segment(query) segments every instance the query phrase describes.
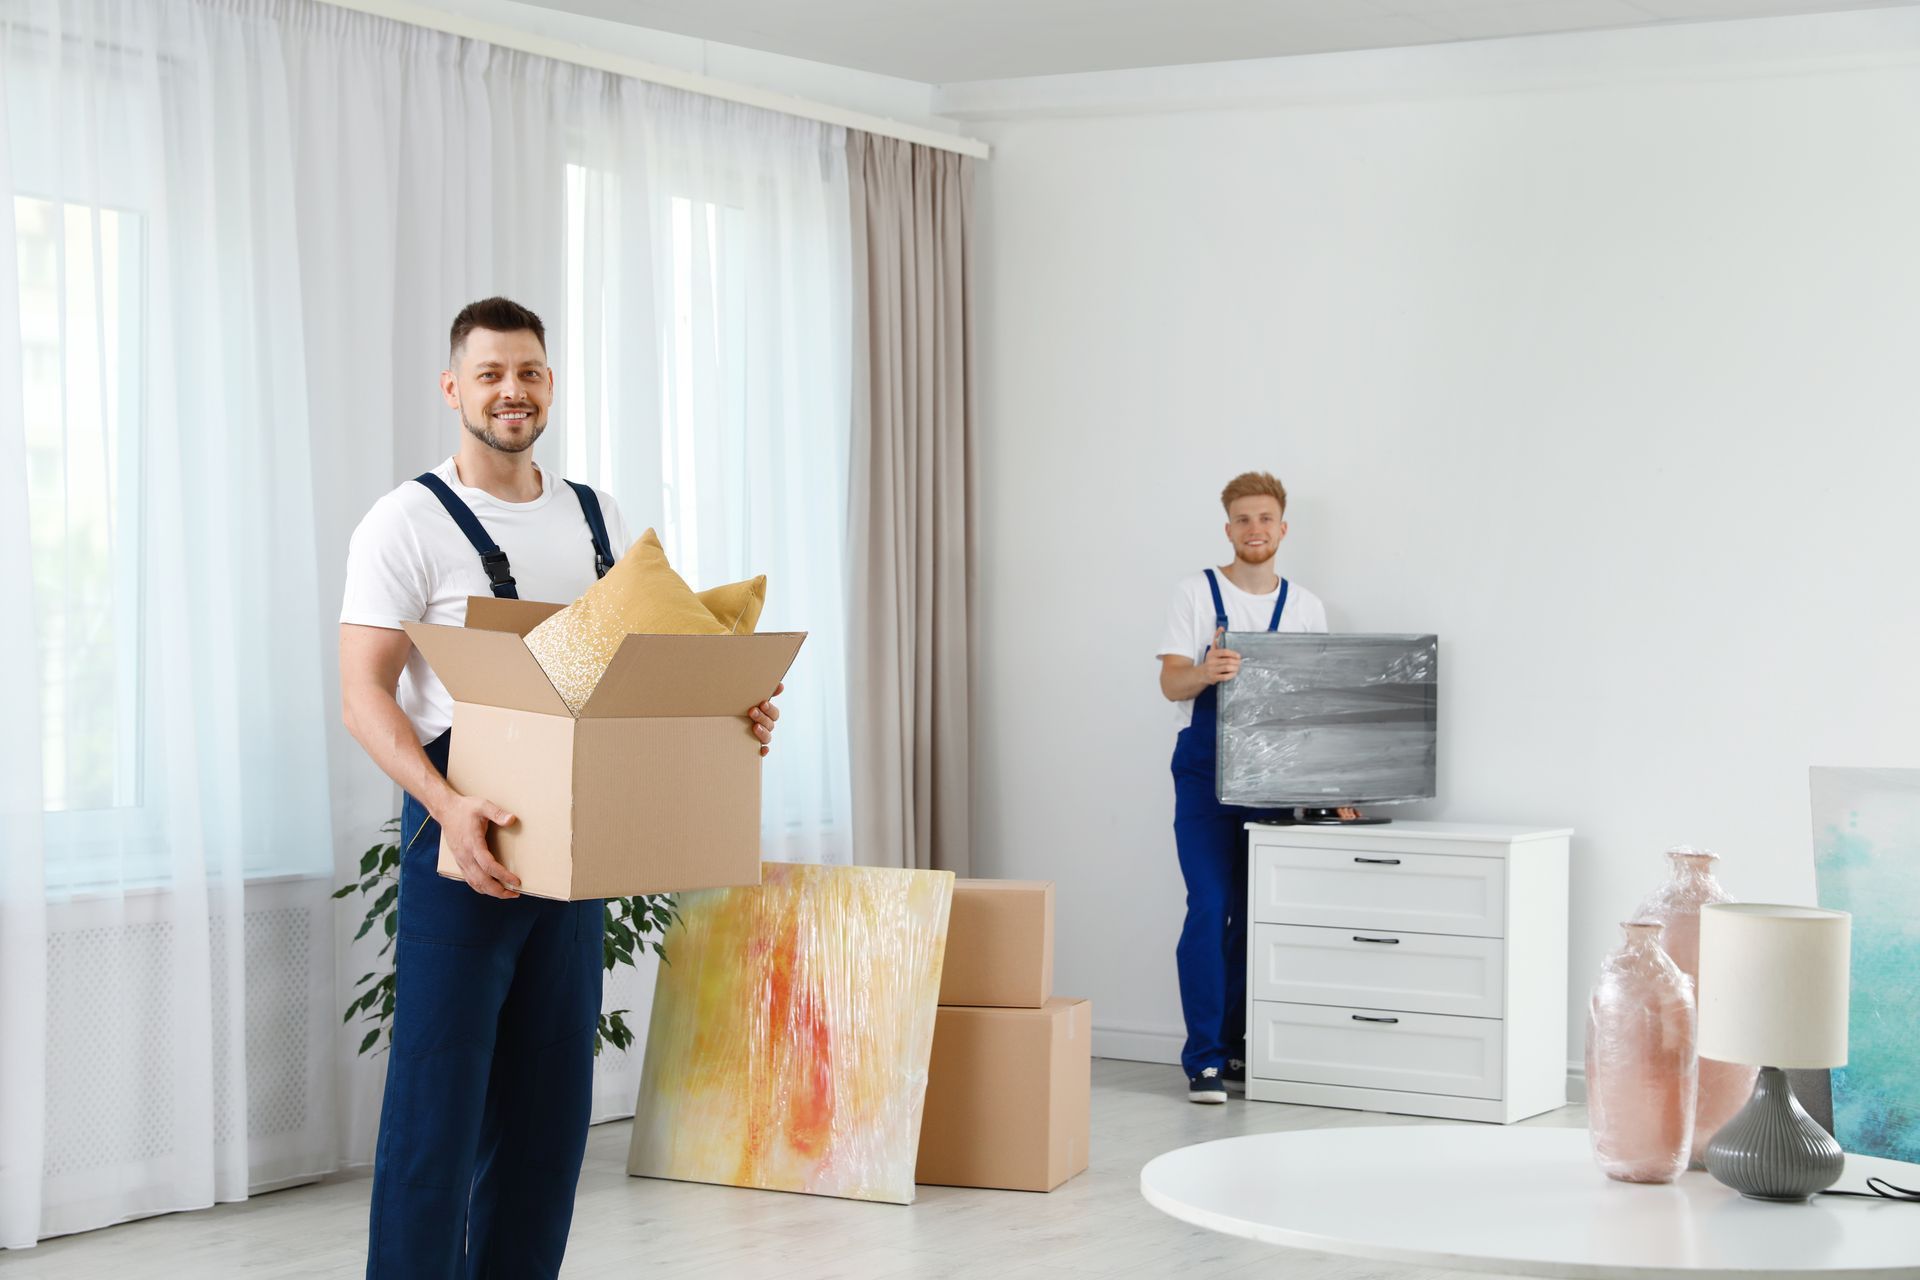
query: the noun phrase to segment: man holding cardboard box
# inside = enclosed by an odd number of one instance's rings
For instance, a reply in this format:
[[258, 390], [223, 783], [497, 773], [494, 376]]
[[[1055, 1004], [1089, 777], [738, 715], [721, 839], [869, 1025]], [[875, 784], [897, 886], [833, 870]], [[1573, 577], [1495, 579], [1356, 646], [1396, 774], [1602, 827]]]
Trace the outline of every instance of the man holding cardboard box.
[[1244, 823], [1264, 813], [1218, 802], [1216, 788], [1217, 686], [1236, 677], [1241, 658], [1222, 644], [1226, 631], [1326, 632], [1324, 604], [1310, 592], [1278, 576], [1272, 563], [1287, 533], [1285, 488], [1268, 472], [1249, 472], [1232, 479], [1220, 496], [1227, 515], [1226, 533], [1236, 555], [1230, 565], [1190, 575], [1177, 586], [1162, 647], [1160, 688], [1175, 705], [1179, 728], [1172, 760], [1176, 804], [1174, 825], [1179, 863], [1187, 889], [1187, 912], [1175, 955], [1187, 1034], [1181, 1058], [1194, 1103], [1225, 1103], [1229, 1087], [1244, 1088], [1248, 873]]
[[[553, 901], [520, 894], [518, 878], [489, 850], [488, 834], [516, 819], [484, 796], [460, 794], [447, 780], [453, 701], [401, 628], [408, 622], [462, 623], [470, 594], [569, 602], [591, 587], [629, 537], [612, 497], [582, 484], [556, 482], [532, 462], [531, 447], [545, 428], [554, 384], [539, 316], [505, 298], [470, 304], [454, 321], [442, 391], [463, 427], [456, 456], [382, 498], [357, 528], [350, 547], [340, 640], [343, 715], [356, 740], [404, 792], [393, 1042], [375, 1163], [367, 1270], [368, 1277], [554, 1276], [561, 1265], [588, 1128], [594, 1043], [602, 991], [602, 901]], [[749, 713], [764, 755], [778, 713], [769, 700]], [[465, 883], [435, 874], [443, 843]]]

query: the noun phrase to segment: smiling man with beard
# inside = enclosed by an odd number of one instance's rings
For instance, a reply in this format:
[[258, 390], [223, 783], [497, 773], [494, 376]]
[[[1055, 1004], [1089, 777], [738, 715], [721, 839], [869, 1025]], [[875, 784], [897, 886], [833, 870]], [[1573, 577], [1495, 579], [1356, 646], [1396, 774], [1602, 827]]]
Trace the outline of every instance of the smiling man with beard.
[[[404, 791], [392, 1044], [374, 1168], [367, 1275], [392, 1280], [557, 1276], [564, 1253], [589, 1122], [595, 1034], [601, 1005], [603, 904], [521, 897], [516, 879], [488, 850], [488, 830], [516, 819], [483, 796], [460, 794], [446, 779], [453, 701], [401, 628], [406, 620], [463, 625], [469, 595], [487, 595], [565, 603], [583, 594], [629, 542], [628, 528], [609, 494], [551, 476], [533, 461], [531, 449], [545, 428], [555, 389], [539, 316], [507, 298], [471, 303], [454, 321], [441, 389], [461, 423], [457, 455], [379, 499], [356, 530], [349, 551], [340, 638], [343, 719], [362, 747]], [[749, 713], [761, 743], [769, 742], [777, 712], [769, 701]], [[465, 883], [436, 875], [441, 844], [454, 856]]]
[[1229, 1087], [1244, 1088], [1248, 869], [1244, 823], [1273, 813], [1219, 803], [1215, 775], [1218, 685], [1236, 677], [1241, 657], [1222, 644], [1225, 631], [1326, 632], [1325, 606], [1311, 592], [1278, 576], [1273, 561], [1287, 533], [1285, 488], [1268, 472], [1248, 472], [1234, 478], [1221, 493], [1234, 561], [1184, 578], [1176, 588], [1162, 647], [1160, 688], [1175, 705], [1178, 734], [1172, 760], [1176, 804], [1174, 825], [1178, 858], [1187, 889], [1187, 912], [1175, 955], [1187, 1034], [1181, 1057], [1193, 1103], [1223, 1103]]

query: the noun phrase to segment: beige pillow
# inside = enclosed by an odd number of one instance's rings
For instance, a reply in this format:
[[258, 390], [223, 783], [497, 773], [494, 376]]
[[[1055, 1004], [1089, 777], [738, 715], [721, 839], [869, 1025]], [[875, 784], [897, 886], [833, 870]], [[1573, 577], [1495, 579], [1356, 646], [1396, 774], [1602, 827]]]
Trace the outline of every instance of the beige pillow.
[[[753, 634], [765, 601], [766, 579], [763, 574], [753, 578], [698, 592], [696, 596], [715, 618], [733, 634]], [[649, 529], [642, 535], [641, 542], [658, 550], [661, 546], [653, 530]]]
[[766, 583], [764, 574], [750, 579], [699, 592], [696, 597], [731, 634], [753, 634], [764, 604]]
[[605, 575], [577, 600], [539, 624], [526, 637], [526, 643], [574, 714], [579, 714], [627, 634], [726, 634], [735, 628], [718, 620], [671, 566], [654, 532], [650, 528]]

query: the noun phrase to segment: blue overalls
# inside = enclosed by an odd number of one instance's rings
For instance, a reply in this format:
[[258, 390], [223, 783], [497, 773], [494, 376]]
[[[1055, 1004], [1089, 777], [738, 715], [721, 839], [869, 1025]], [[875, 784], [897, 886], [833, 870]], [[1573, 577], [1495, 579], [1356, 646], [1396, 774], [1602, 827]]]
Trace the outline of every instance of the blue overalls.
[[[602, 997], [603, 902], [492, 898], [436, 873], [440, 827], [409, 794], [403, 802], [392, 1047], [375, 1159], [366, 1275], [372, 1280], [512, 1280], [559, 1275], [590, 1118], [595, 1035]], [[509, 563], [472, 512], [438, 477], [428, 472], [417, 480], [435, 493], [482, 557], [495, 597], [519, 598]], [[600, 506], [591, 488], [573, 482], [593, 537], [597, 576], [613, 563]], [[451, 729], [424, 748], [435, 767], [447, 771]]]
[[[1248, 873], [1244, 822], [1270, 815], [1270, 811], [1221, 804], [1216, 789], [1217, 686], [1209, 685], [1195, 698], [1191, 723], [1178, 734], [1172, 762], [1176, 804], [1174, 827], [1179, 862], [1187, 889], [1187, 913], [1175, 954], [1187, 1034], [1181, 1062], [1189, 1078], [1209, 1067], [1225, 1069], [1230, 1059], [1245, 1060], [1245, 1023]], [[1215, 629], [1228, 627], [1226, 608], [1214, 569], [1205, 570], [1216, 613]], [[1287, 601], [1289, 584], [1282, 578], [1268, 631], [1277, 631]]]

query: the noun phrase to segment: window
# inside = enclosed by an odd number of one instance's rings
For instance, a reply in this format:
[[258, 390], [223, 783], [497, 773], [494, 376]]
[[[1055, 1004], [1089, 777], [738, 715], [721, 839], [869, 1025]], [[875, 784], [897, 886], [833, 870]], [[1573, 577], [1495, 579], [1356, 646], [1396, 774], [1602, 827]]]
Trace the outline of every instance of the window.
[[68, 888], [87, 879], [85, 850], [124, 850], [129, 818], [142, 805], [141, 572], [140, 406], [142, 402], [144, 225], [135, 213], [17, 195], [14, 199], [22, 333], [22, 379], [32, 575], [40, 666], [43, 799], [51, 836], [78, 855], [76, 866], [50, 865], [49, 878]]
[[668, 146], [644, 175], [570, 164], [566, 174], [567, 319], [558, 342], [556, 422], [567, 472], [615, 491], [635, 532], [654, 525], [683, 577], [698, 588], [764, 572], [771, 582], [763, 629], [807, 630], [808, 639], [787, 679], [780, 766], [765, 775], [762, 796], [763, 847], [767, 857], [846, 862], [850, 849], [844, 651], [845, 482], [851, 418], [846, 199], [817, 148], [751, 144], [724, 132], [701, 145]]

